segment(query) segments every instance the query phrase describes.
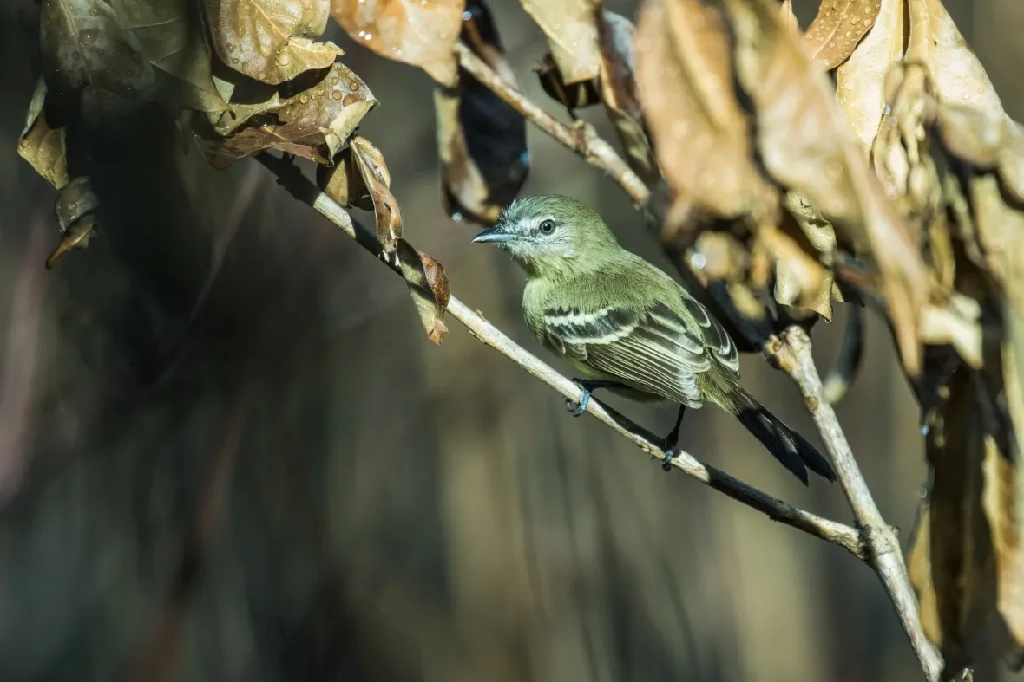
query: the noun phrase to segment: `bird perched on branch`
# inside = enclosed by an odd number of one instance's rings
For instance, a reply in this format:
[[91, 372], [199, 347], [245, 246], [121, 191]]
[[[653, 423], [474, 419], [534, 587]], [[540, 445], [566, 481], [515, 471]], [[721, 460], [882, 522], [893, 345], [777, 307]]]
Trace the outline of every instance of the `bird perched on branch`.
[[505, 210], [495, 226], [478, 234], [472, 241], [493, 244], [508, 252], [525, 270], [529, 278], [523, 296], [524, 315], [529, 328], [544, 346], [569, 359], [585, 378], [575, 379], [582, 391], [579, 405], [569, 405], [577, 417], [585, 411], [592, 391], [602, 387], [634, 400], [668, 400], [680, 405], [675, 426], [665, 440], [664, 468], [668, 471], [686, 407], [699, 408], [708, 401], [734, 415], [788, 470], [807, 485], [806, 468], [833, 482], [836, 474], [828, 461], [803, 438], [765, 408], [739, 384], [738, 352], [731, 338], [707, 310], [670, 276], [636, 255], [622, 248], [599, 215], [586, 205], [564, 196], [545, 195], [518, 199]]

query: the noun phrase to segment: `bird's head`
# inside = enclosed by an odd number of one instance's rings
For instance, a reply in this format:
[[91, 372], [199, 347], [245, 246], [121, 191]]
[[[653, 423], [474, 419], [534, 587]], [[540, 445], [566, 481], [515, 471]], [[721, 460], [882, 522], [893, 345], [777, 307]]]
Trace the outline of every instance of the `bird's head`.
[[506, 251], [529, 272], [544, 275], [600, 267], [601, 258], [616, 253], [619, 247], [614, 237], [598, 213], [579, 201], [561, 195], [541, 195], [517, 199], [503, 212], [494, 227], [483, 231], [474, 238], [472, 242], [493, 244]]

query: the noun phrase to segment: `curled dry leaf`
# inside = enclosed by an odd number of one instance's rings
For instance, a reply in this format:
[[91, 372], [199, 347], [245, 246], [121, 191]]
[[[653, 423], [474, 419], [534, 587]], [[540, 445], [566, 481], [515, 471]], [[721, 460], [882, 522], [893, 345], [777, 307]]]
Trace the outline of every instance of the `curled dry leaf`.
[[199, 126], [202, 149], [213, 166], [223, 168], [240, 159], [267, 149], [276, 149], [327, 165], [349, 138], [365, 114], [377, 105], [377, 101], [362, 80], [340, 62], [336, 62], [309, 87], [293, 94], [288, 87], [274, 88], [260, 104], [232, 105], [230, 110], [212, 118], [212, 130]]
[[819, 6], [817, 15], [802, 38], [812, 57], [821, 63], [829, 70], [834, 69], [846, 60], [854, 51], [859, 42], [872, 27], [881, 7], [879, 0], [823, 0]]
[[349, 145], [334, 158], [332, 166], [317, 166], [317, 185], [319, 189], [341, 206], [349, 207], [355, 206], [363, 210], [372, 211], [373, 205], [369, 190], [364, 181], [355, 160], [351, 145]]
[[736, 37], [735, 55], [737, 80], [750, 97], [757, 123], [759, 150], [766, 169], [777, 183], [804, 196], [835, 228], [838, 242], [860, 255], [871, 255], [882, 276], [882, 288], [903, 360], [909, 374], [916, 375], [920, 368], [920, 314], [929, 295], [929, 282], [926, 268], [910, 230], [884, 194], [846, 122], [835, 103], [826, 75], [815, 65], [799, 43], [797, 35], [783, 25], [780, 16], [765, 3], [740, 0], [724, 0]]
[[37, 82], [28, 110], [26, 123], [17, 145], [18, 154], [28, 162], [38, 173], [58, 190], [67, 184], [69, 179], [68, 175], [66, 153], [66, 130], [62, 127], [55, 128], [50, 125], [44, 105], [47, 97], [47, 86], [41, 77]]
[[600, 55], [596, 17], [600, 4], [599, 0], [520, 0], [523, 7], [545, 34], [564, 83], [569, 85], [597, 78], [600, 72]]
[[61, 242], [48, 258], [46, 262], [47, 269], [52, 269], [64, 254], [74, 249], [85, 248], [96, 233], [99, 200], [93, 191], [89, 177], [81, 176], [73, 179], [59, 189], [55, 207], [58, 226], [62, 234]]
[[331, 0], [331, 14], [350, 36], [380, 55], [421, 68], [443, 86], [454, 86], [456, 79], [456, 64], [453, 47], [461, 28], [464, 0]]
[[601, 95], [611, 120], [625, 149], [629, 165], [649, 187], [653, 185], [660, 179], [660, 173], [650, 145], [646, 124], [636, 91], [633, 39], [634, 28], [631, 22], [623, 16], [602, 9], [599, 22], [599, 42], [601, 54]]
[[1024, 599], [1024, 558], [1020, 529], [1021, 506], [1024, 501], [1024, 477], [1019, 456], [1009, 452], [1009, 442], [1001, 436], [999, 403], [979, 375], [963, 366], [954, 373], [947, 386], [947, 397], [930, 419], [926, 449], [934, 477], [925, 512], [915, 532], [908, 558], [911, 580], [920, 600], [923, 626], [929, 639], [940, 645], [948, 667], [954, 670], [994, 658], [1018, 659], [1024, 642], [1022, 603]]
[[210, 34], [218, 56], [228, 66], [245, 75], [265, 83], [276, 84], [290, 80], [310, 69], [328, 68], [343, 51], [331, 42], [319, 42], [315, 40], [323, 34], [330, 11], [330, 0], [203, 0], [206, 9]]
[[[526, 144], [526, 123], [521, 115], [468, 73], [460, 69], [458, 87], [435, 90], [438, 148], [442, 169], [442, 194], [445, 210], [456, 219], [467, 218], [471, 221], [487, 225], [495, 223], [502, 209], [516, 196], [525, 181], [529, 170], [529, 157]], [[517, 87], [515, 76], [505, 57], [491, 14], [482, 0], [468, 0], [462, 40], [465, 44], [513, 87]]]
[[566, 107], [570, 115], [575, 119], [575, 109], [591, 106], [601, 101], [601, 96], [597, 79], [581, 81], [573, 84], [566, 83], [551, 53], [544, 56], [539, 64], [534, 70], [544, 91], [553, 99]]
[[837, 102], [860, 140], [864, 151], [868, 152], [877, 134], [886, 104], [883, 86], [884, 79], [891, 66], [902, 58], [904, 49], [904, 0], [880, 0], [880, 7], [873, 25], [846, 61], [839, 65], [836, 76]]
[[712, 6], [696, 0], [651, 0], [643, 5], [634, 38], [636, 55], [636, 80], [640, 99], [663, 173], [677, 193], [677, 202], [685, 202], [724, 218], [752, 215], [771, 223], [779, 202], [774, 192], [754, 165], [747, 120], [735, 99], [729, 40], [721, 14]]
[[403, 227], [401, 212], [397, 201], [390, 189], [391, 178], [382, 154], [374, 145], [363, 137], [357, 136], [351, 142], [352, 156], [372, 200], [376, 219], [376, 231], [378, 240], [385, 252], [389, 254], [395, 251], [398, 240], [401, 236]]
[[184, 109], [209, 112], [222, 111], [225, 105], [212, 83], [209, 52], [192, 3], [187, 0], [43, 0], [40, 18], [44, 76], [52, 91], [69, 100], [80, 93], [82, 113], [95, 124], [116, 125], [119, 117], [137, 111], [140, 105], [157, 102], [174, 112]]
[[401, 272], [406, 281], [428, 338], [435, 343], [440, 343], [448, 330], [442, 319], [450, 298], [450, 292], [448, 279], [440, 263], [428, 255], [412, 247], [405, 239], [399, 238], [396, 243], [396, 254]]

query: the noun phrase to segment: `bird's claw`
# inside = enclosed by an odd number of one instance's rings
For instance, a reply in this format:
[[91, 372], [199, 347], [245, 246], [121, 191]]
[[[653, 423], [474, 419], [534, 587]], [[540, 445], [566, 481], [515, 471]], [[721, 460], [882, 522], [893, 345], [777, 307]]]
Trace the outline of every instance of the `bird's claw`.
[[672, 462], [676, 455], [674, 449], [670, 448], [665, 451], [665, 456], [662, 462], [661, 467], [666, 472], [670, 471], [672, 467]]
[[591, 392], [585, 388], [581, 388], [582, 393], [580, 401], [577, 403], [570, 399], [566, 399], [566, 407], [568, 411], [572, 413], [574, 417], [579, 417], [585, 412], [590, 400]]

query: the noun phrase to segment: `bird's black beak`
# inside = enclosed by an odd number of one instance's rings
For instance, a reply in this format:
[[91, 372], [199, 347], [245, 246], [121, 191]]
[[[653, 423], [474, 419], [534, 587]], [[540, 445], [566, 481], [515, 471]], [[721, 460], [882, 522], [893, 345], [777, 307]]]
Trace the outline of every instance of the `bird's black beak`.
[[497, 226], [482, 231], [472, 239], [472, 243], [489, 243], [498, 244], [507, 243], [515, 239], [515, 235], [502, 230]]

